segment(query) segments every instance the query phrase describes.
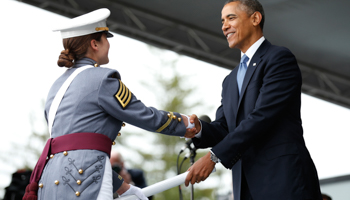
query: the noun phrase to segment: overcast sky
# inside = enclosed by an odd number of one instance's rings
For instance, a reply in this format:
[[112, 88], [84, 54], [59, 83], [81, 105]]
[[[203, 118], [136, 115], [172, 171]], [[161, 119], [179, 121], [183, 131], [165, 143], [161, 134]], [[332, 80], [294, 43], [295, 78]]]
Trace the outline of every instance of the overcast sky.
[[[2, 131], [0, 138], [0, 153], [2, 154], [13, 151], [11, 143], [22, 144], [31, 132], [32, 128], [29, 122], [29, 116], [31, 112], [39, 116], [43, 115], [41, 101], [45, 99], [49, 89], [54, 80], [63, 73], [65, 69], [59, 68], [56, 64], [60, 51], [63, 50], [60, 34], [51, 31], [59, 23], [64, 22], [67, 18], [12, 0], [0, 0], [0, 17], [2, 26], [1, 37], [1, 71], [0, 78], [1, 98], [0, 108], [1, 112], [0, 119]], [[306, 144], [314, 161], [321, 179], [341, 175], [350, 174], [350, 162], [349, 158], [350, 148], [348, 144], [350, 137], [350, 114], [350, 110], [306, 95], [302, 95], [302, 117]], [[110, 39], [111, 47], [109, 55], [111, 61], [106, 67], [117, 69], [121, 74], [123, 81], [132, 92], [147, 105], [157, 107], [155, 96], [152, 91], [145, 89], [141, 82], [152, 82], [152, 71], [162, 71], [159, 59], [149, 52], [149, 48], [144, 43], [122, 36], [116, 34]], [[215, 119], [215, 110], [220, 105], [221, 85], [224, 78], [229, 72], [228, 70], [187, 57], [181, 56], [177, 66], [177, 70], [189, 76], [187, 84], [194, 85], [199, 90], [194, 94], [201, 99], [206, 107], [205, 113], [202, 108], [194, 111], [199, 115], [206, 114]], [[16, 169], [4, 163], [0, 163], [0, 199], [4, 195], [1, 190], [9, 184], [10, 176]], [[179, 55], [168, 51], [165, 58], [171, 59]]]

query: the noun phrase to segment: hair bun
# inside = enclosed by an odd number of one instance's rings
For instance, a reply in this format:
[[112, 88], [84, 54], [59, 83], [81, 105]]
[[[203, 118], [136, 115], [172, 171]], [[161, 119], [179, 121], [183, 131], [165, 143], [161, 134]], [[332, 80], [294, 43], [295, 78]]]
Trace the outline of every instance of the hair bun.
[[62, 53], [60, 54], [58, 62], [57, 61], [58, 66], [63, 67], [68, 67], [68, 68], [73, 66], [74, 54], [70, 53], [69, 50], [70, 49], [66, 49], [60, 52]]
[[64, 49], [66, 50], [61, 51], [61, 55], [62, 54], [68, 55], [69, 53], [69, 49]]

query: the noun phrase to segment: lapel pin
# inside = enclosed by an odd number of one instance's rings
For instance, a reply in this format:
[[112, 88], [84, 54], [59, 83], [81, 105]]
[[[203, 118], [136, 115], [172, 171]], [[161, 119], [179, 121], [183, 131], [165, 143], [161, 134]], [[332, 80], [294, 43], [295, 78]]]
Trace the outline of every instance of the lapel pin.
[[256, 66], [256, 63], [253, 63], [253, 66]]

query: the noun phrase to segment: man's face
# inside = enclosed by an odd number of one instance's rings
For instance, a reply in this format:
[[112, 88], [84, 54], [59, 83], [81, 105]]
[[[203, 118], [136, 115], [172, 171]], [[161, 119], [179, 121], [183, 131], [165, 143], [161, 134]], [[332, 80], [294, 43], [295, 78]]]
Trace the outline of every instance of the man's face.
[[243, 7], [240, 2], [232, 2], [225, 5], [222, 10], [222, 29], [223, 33], [227, 39], [230, 48], [237, 48], [244, 52], [256, 41], [252, 42], [252, 36], [254, 28], [251, 17], [242, 9]]

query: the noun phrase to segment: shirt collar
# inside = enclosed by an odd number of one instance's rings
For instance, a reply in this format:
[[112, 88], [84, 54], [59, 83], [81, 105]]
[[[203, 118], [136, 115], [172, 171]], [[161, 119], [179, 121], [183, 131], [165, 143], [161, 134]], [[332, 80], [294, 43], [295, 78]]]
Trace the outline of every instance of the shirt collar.
[[[256, 52], [257, 50], [258, 49], [265, 39], [265, 37], [263, 36], [258, 40], [250, 47], [249, 48], [246, 52], [246, 54], [245, 52], [246, 56], [250, 57], [249, 58], [248, 62], [246, 63], [248, 67], [249, 65], [249, 64], [252, 58]], [[242, 53], [241, 51], [241, 58], [244, 54], [243, 51]]]
[[78, 68], [83, 66], [90, 65], [94, 66], [95, 62], [96, 64], [97, 62], [89, 58], [85, 57], [76, 61], [75, 62], [74, 66], [72, 67], [77, 68]]

